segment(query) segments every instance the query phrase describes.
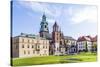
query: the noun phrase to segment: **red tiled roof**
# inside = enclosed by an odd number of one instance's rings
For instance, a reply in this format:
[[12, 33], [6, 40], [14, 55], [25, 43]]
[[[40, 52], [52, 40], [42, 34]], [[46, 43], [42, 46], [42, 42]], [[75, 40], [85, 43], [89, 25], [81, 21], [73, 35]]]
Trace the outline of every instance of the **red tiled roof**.
[[79, 42], [80, 41], [91, 41], [91, 39], [90, 38], [86, 36], [81, 36], [83, 37], [79, 37], [77, 41]]
[[93, 38], [92, 39], [93, 42], [97, 41], [97, 36], [96, 36]]
[[79, 42], [80, 41], [90, 41], [94, 42], [97, 41], [97, 36], [93, 37], [89, 36], [81, 36], [83, 37], [79, 37], [77, 41]]
[[91, 39], [94, 39], [92, 37], [88, 35], [89, 36], [85, 36]]

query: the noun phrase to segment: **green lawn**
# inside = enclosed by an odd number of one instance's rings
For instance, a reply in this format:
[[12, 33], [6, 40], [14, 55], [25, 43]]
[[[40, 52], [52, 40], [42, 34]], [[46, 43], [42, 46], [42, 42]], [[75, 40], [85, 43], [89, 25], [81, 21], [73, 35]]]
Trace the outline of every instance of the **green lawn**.
[[51, 64], [64, 63], [71, 63], [84, 62], [93, 62], [97, 60], [97, 57], [95, 53], [81, 53], [77, 55], [72, 55], [58, 56], [50, 56], [38, 57], [24, 58], [13, 58], [12, 60], [13, 66], [19, 66], [30, 65], [34, 65], [47, 64]]

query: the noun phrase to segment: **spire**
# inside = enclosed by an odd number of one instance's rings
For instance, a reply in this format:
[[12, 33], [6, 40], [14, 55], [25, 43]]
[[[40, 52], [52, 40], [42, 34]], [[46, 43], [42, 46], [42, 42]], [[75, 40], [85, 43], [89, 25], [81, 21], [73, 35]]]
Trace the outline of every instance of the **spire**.
[[53, 26], [54, 27], [58, 27], [56, 20]]
[[46, 20], [46, 16], [45, 13], [43, 13], [42, 20], [40, 24], [41, 25], [40, 30], [40, 36], [42, 37], [46, 37], [47, 34], [49, 34], [48, 23]]
[[56, 20], [53, 26], [53, 31], [59, 31], [59, 28], [58, 30], [59, 26], [57, 24]]
[[46, 21], [46, 16], [44, 11], [42, 18], [42, 21]]

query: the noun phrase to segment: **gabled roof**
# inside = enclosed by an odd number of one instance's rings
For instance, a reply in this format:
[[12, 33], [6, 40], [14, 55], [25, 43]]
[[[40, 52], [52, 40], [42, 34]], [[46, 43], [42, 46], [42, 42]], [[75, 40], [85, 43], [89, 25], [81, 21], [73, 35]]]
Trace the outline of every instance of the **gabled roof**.
[[87, 36], [85, 36], [91, 39], [92, 41], [93, 38], [89, 35]]
[[97, 34], [96, 36], [92, 38], [92, 42], [96, 42], [97, 40]]
[[77, 41], [77, 42], [84, 41], [91, 41], [91, 39], [90, 38], [86, 36], [81, 36], [83, 37], [79, 37]]

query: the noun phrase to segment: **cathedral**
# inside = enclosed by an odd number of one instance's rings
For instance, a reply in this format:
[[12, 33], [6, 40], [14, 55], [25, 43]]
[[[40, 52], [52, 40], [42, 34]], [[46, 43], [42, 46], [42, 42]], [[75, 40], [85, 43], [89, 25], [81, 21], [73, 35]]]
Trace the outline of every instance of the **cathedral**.
[[48, 23], [46, 19], [46, 15], [44, 14], [43, 13], [42, 19], [40, 25], [39, 35], [30, 34], [22, 33], [20, 35], [12, 37], [12, 45], [11, 43], [12, 47], [12, 51], [11, 53], [12, 57], [27, 57], [38, 56], [42, 56], [57, 55], [64, 55], [74, 52], [75, 54], [76, 50], [76, 40], [73, 38], [69, 36], [64, 36], [64, 35], [59, 26], [57, 22], [58, 21], [55, 21], [52, 27], [52, 32], [49, 32], [49, 30]]
[[53, 27], [52, 33], [49, 33], [48, 22], [46, 20], [46, 16], [47, 15], [43, 14], [41, 23], [40, 26], [41, 24], [40, 33], [40, 37], [47, 38], [49, 40], [50, 44], [49, 52], [51, 52], [48, 54], [55, 55], [65, 55], [67, 53], [67, 49], [68, 45], [67, 46], [68, 40], [69, 39], [73, 41], [74, 41], [74, 45], [76, 45], [75, 40], [76, 42], [76, 40], [72, 38], [67, 36], [67, 39], [65, 38], [66, 36], [63, 35], [63, 33], [60, 28], [58, 24], [57, 25], [57, 21], [55, 21], [53, 26], [52, 29]]

